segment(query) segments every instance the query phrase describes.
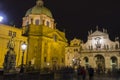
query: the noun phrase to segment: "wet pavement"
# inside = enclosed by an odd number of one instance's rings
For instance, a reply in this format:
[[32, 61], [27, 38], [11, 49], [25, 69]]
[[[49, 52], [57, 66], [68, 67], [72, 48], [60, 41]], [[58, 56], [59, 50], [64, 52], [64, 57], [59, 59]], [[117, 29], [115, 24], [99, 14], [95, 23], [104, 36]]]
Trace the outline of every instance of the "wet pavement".
[[[83, 80], [80, 78], [78, 79], [78, 75], [75, 73], [67, 73], [59, 74], [61, 73], [48, 74], [44, 74], [33, 73], [29, 74], [14, 74], [4, 75], [0, 75], [0, 80]], [[93, 80], [120, 80], [120, 75], [119, 77], [120, 74], [117, 75], [117, 76], [113, 74], [114, 75], [103, 74], [97, 75], [99, 74], [95, 74], [93, 78]], [[89, 80], [89, 76], [87, 75], [86, 74], [86, 79], [84, 80]]]
[[[79, 76], [76, 74], [69, 74], [65, 73], [67, 74], [55, 74], [54, 79], [55, 80], [82, 80], [81, 76]], [[99, 74], [95, 74], [93, 77], [93, 80], [120, 80], [120, 75], [119, 77], [120, 74], [116, 75], [118, 76], [114, 75], [102, 74], [97, 75]], [[89, 76], [87, 74], [85, 80], [89, 80]], [[78, 78], [79, 77], [81, 78]]]

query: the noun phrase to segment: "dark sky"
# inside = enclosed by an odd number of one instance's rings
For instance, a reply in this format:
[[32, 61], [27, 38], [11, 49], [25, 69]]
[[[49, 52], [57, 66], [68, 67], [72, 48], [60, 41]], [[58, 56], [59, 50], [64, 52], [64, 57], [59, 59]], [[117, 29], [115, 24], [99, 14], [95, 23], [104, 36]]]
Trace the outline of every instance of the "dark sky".
[[[115, 0], [44, 0], [44, 5], [51, 10], [52, 13], [54, 18], [57, 23], [57, 28], [62, 31], [64, 31], [65, 29], [67, 39], [70, 40], [74, 38], [75, 37], [83, 40], [86, 41], [88, 33], [91, 29], [94, 31], [95, 31], [97, 25], [99, 26], [99, 30], [103, 30], [101, 29], [103, 28], [107, 29], [109, 34], [110, 34], [110, 39], [114, 40], [115, 37], [120, 37], [120, 28], [119, 30], [120, 24], [120, 3]], [[2, 15], [6, 16], [4, 22], [4, 23], [9, 24], [14, 24], [19, 27], [21, 27], [22, 22], [22, 18], [25, 14], [27, 10], [35, 5], [36, 1], [37, 0], [1, 0], [0, 3], [0, 15]]]

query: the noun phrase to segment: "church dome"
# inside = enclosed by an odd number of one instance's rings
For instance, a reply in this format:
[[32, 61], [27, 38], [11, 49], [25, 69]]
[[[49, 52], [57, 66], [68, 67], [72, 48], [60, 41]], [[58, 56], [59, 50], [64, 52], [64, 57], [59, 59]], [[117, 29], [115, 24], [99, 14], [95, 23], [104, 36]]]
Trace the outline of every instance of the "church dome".
[[51, 11], [47, 8], [43, 6], [43, 1], [41, 0], [37, 0], [36, 3], [37, 4], [33, 7], [27, 10], [26, 14], [24, 15], [27, 16], [31, 14], [39, 15], [40, 14], [44, 14], [50, 17], [52, 17], [52, 15]]

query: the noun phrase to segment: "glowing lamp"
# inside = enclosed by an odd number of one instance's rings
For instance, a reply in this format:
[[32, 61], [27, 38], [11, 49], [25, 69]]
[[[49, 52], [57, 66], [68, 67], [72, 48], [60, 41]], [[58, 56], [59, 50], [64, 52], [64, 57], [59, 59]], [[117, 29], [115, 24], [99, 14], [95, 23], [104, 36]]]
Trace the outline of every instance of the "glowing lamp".
[[3, 21], [3, 17], [1, 15], [0, 17], [0, 22], [2, 22]]

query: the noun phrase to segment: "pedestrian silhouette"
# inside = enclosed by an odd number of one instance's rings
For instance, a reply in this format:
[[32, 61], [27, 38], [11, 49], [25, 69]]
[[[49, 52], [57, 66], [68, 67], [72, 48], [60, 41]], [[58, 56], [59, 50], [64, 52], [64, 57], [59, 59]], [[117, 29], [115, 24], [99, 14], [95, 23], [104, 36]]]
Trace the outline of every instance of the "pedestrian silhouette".
[[89, 80], [93, 80], [94, 73], [94, 69], [91, 67], [88, 68]]

